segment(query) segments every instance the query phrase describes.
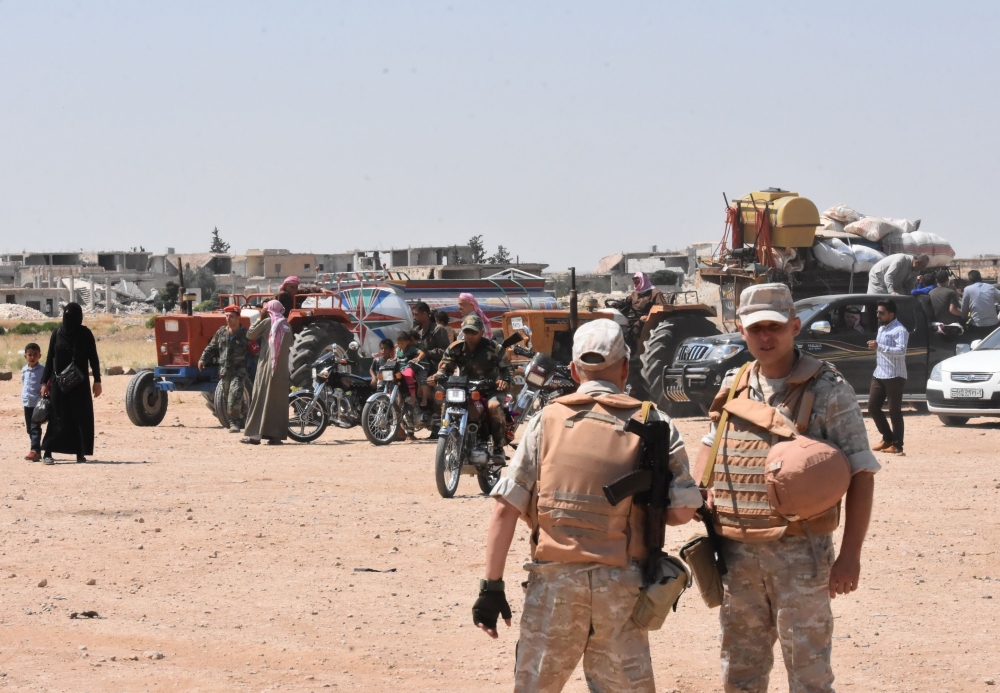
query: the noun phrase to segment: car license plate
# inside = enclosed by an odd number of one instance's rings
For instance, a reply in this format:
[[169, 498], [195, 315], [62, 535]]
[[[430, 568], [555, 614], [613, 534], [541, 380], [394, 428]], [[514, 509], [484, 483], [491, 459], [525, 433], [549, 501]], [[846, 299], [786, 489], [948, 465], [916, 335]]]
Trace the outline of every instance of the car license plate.
[[982, 398], [984, 394], [984, 389], [962, 388], [952, 388], [950, 394], [951, 398], [955, 399], [962, 398]]

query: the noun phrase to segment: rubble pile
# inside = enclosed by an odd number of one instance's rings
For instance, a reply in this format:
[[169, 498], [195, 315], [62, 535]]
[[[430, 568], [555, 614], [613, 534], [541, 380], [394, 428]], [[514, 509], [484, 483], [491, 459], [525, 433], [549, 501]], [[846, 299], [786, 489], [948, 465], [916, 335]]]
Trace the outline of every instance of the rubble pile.
[[49, 320], [50, 318], [43, 313], [33, 308], [17, 304], [0, 304], [0, 320]]

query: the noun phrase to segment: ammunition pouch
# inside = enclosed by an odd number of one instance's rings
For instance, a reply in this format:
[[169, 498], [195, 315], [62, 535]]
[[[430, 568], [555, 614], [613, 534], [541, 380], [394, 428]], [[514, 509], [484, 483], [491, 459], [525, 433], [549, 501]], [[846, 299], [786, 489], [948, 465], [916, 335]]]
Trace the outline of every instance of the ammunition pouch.
[[652, 577], [651, 582], [640, 591], [640, 596], [634, 608], [631, 619], [638, 628], [646, 630], [657, 630], [661, 628], [671, 609], [676, 609], [676, 604], [682, 594], [691, 584], [691, 575], [682, 561], [669, 555], [662, 555], [655, 563], [649, 572]]
[[710, 609], [722, 605], [724, 589], [711, 539], [704, 535], [698, 535], [689, 540], [680, 550], [680, 555], [690, 568], [694, 581], [703, 600]]

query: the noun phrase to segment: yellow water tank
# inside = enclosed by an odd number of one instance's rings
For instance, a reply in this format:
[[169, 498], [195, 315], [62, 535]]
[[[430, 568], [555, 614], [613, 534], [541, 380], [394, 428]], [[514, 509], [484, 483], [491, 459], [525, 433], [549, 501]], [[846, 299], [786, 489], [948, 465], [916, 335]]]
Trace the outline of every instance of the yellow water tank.
[[767, 208], [770, 217], [771, 229], [771, 241], [773, 247], [811, 247], [814, 242], [816, 229], [820, 224], [820, 216], [817, 208], [811, 200], [800, 196], [795, 192], [786, 191], [775, 188], [752, 192], [738, 200], [745, 228], [744, 242], [749, 245], [754, 243], [757, 236], [756, 209]]

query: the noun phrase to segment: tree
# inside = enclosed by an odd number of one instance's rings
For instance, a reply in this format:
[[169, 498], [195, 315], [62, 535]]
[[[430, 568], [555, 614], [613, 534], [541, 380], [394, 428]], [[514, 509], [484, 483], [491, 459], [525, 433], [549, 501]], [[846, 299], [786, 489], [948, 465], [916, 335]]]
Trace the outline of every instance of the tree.
[[154, 301], [154, 305], [159, 312], [164, 310], [169, 311], [173, 309], [177, 302], [178, 298], [179, 284], [173, 281], [167, 281], [164, 289], [158, 292], [156, 299]]
[[496, 254], [489, 257], [489, 263], [499, 265], [511, 263], [513, 258], [509, 255], [509, 251], [502, 245], [498, 245]]
[[209, 252], [214, 253], [228, 253], [230, 249], [231, 245], [221, 239], [218, 228], [214, 227], [212, 234], [212, 239]]
[[486, 250], [483, 241], [483, 235], [476, 235], [469, 239], [468, 244], [470, 247], [472, 256], [471, 259], [471, 264], [484, 264], [487, 259]]

